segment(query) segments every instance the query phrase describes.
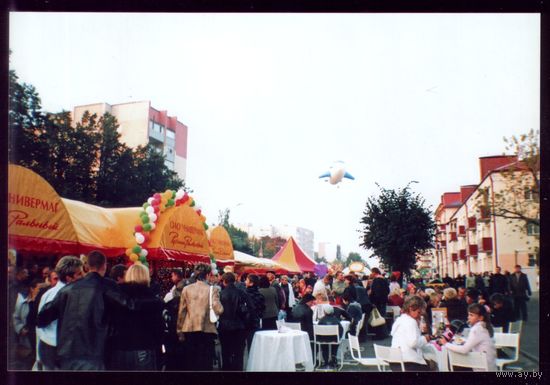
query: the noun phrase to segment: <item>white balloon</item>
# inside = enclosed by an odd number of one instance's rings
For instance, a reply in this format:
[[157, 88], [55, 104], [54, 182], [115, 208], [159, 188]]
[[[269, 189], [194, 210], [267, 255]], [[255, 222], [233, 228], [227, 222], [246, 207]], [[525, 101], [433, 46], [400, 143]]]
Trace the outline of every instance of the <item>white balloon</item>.
[[148, 253], [149, 252], [145, 249], [142, 249], [140, 253], [140, 256], [143, 257], [147, 257]]
[[154, 208], [152, 206], [148, 206], [145, 210], [148, 214], [154, 214]]
[[154, 222], [158, 219], [157, 215], [153, 212], [154, 213], [149, 213], [149, 215], [150, 223]]
[[145, 240], [144, 235], [141, 233], [136, 233], [135, 235], [135, 239], [138, 244], [142, 244]]
[[148, 223], [151, 225], [151, 230], [154, 230], [156, 228], [156, 224], [153, 222]]
[[180, 199], [184, 196], [185, 192], [181, 189], [176, 192], [176, 197], [175, 195], [176, 200], [179, 200]]
[[147, 200], [147, 202], [151, 205], [153, 200], [155, 199], [153, 197], [149, 197]]
[[193, 209], [196, 211], [197, 211], [202, 208], [200, 207], [202, 206], [196, 205], [192, 207], [194, 208]]

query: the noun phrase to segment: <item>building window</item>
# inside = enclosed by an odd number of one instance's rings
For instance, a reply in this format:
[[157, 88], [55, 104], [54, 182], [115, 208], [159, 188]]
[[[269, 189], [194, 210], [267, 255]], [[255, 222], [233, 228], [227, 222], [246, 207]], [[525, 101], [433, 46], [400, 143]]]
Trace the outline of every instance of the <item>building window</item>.
[[528, 201], [532, 201], [535, 200], [535, 196], [536, 192], [534, 190], [530, 189], [526, 189], [524, 192], [524, 199]]
[[534, 254], [528, 254], [528, 266], [532, 267], [536, 266], [536, 255]]
[[527, 226], [527, 234], [530, 235], [540, 235], [540, 229], [539, 225], [533, 223], [529, 223]]
[[166, 137], [171, 139], [175, 139], [175, 132], [169, 129], [167, 129], [166, 132]]

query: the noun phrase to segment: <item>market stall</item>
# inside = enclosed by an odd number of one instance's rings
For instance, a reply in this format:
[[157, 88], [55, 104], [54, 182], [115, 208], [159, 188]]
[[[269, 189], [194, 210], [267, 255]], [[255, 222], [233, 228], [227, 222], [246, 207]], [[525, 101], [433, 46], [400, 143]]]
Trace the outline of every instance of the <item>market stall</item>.
[[315, 270], [316, 262], [312, 259], [303, 251], [292, 237], [290, 237], [283, 247], [275, 255], [272, 260], [280, 264], [284, 268], [291, 272], [295, 273], [314, 272]]
[[268, 271], [274, 271], [278, 274], [288, 274], [289, 271], [276, 262], [270, 259], [264, 258], [258, 258], [248, 254], [238, 251], [234, 251], [235, 267], [235, 273], [241, 274], [245, 272], [253, 274], [264, 274]]
[[217, 226], [207, 232], [209, 237], [210, 251], [211, 255], [213, 255], [217, 265], [222, 269], [227, 266], [234, 266], [235, 264], [234, 252], [232, 242], [230, 237], [226, 229], [222, 226]]
[[136, 245], [137, 234], [136, 228], [141, 226], [145, 211], [144, 207], [120, 208], [104, 208], [82, 202], [59, 197], [47, 181], [32, 171], [20, 166], [9, 165], [8, 219], [8, 245], [21, 255], [44, 256], [58, 256], [70, 254], [85, 254], [92, 250], [99, 250], [109, 257], [129, 255], [129, 250], [139, 249], [139, 256], [151, 260], [178, 261], [194, 263], [200, 262], [209, 263], [209, 246], [204, 219], [199, 210], [195, 210], [193, 198], [187, 197], [179, 202], [163, 208], [163, 214], [159, 212], [148, 214], [147, 222], [154, 216], [154, 220], [149, 225], [149, 230], [140, 245]]

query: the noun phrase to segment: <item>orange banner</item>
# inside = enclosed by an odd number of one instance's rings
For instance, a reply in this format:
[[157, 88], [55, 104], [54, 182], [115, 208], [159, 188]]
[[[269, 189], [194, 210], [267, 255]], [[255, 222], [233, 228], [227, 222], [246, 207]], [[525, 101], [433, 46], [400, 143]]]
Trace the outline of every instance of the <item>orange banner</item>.
[[57, 243], [56, 249], [61, 249], [69, 244], [76, 245], [77, 237], [68, 212], [59, 196], [47, 181], [32, 171], [23, 167], [10, 164], [8, 170], [8, 226], [9, 246], [18, 250], [26, 250], [36, 241], [45, 239], [52, 243]]
[[217, 226], [210, 231], [209, 235], [209, 239], [211, 252], [217, 260], [225, 261], [230, 260], [234, 260], [234, 255], [232, 242], [230, 237], [226, 229], [222, 226]]
[[[169, 211], [165, 215], [161, 217], [155, 231], [156, 234], [161, 234], [161, 238], [159, 246], [162, 248], [176, 250], [191, 254], [200, 254], [208, 256], [209, 252], [209, 246], [207, 236], [200, 218], [192, 208], [187, 206], [179, 206]], [[154, 235], [151, 242], [154, 246]], [[165, 220], [164, 221], [164, 217], [169, 217]]]

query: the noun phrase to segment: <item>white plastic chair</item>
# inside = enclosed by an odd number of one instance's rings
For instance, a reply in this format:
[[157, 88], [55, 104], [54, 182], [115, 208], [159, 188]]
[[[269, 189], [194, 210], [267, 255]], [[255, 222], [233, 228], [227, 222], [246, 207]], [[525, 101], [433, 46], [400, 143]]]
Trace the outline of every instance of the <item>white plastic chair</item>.
[[385, 346], [374, 344], [375, 355], [376, 357], [378, 369], [380, 371], [385, 371], [381, 368], [383, 368], [390, 363], [398, 363], [401, 365], [401, 369], [404, 373], [405, 371], [404, 363], [401, 350], [398, 348], [393, 348]]
[[522, 329], [523, 320], [517, 320], [519, 321], [514, 321], [509, 323], [508, 333], [521, 333]]
[[393, 316], [393, 320], [394, 322], [396, 318], [400, 316], [401, 310], [402, 309], [398, 306], [386, 306], [386, 311], [388, 312], [386, 313], [391, 312]]
[[[314, 347], [314, 361], [315, 365], [321, 361], [322, 354], [321, 347], [323, 345], [329, 345], [329, 357], [333, 356], [332, 355], [332, 346], [336, 346], [337, 350], [341, 343], [342, 339], [340, 338], [339, 331], [339, 325], [313, 325]], [[343, 365], [343, 349], [339, 349], [340, 363], [338, 370], [342, 369]], [[330, 341], [318, 341], [316, 338], [320, 336], [333, 337], [334, 339]], [[318, 360], [317, 353], [319, 349], [319, 358]]]
[[351, 334], [349, 334], [348, 339], [351, 356], [354, 361], [364, 366], [377, 366], [380, 371], [380, 364], [383, 368], [388, 365], [384, 362], [380, 363], [376, 357], [372, 358], [363, 358], [361, 355], [361, 351], [358, 337]]
[[520, 340], [520, 333], [494, 333], [495, 346], [497, 349], [507, 347], [514, 348], [514, 354], [512, 358], [496, 358], [496, 364], [499, 371], [503, 371], [504, 365], [506, 365], [517, 362], [519, 360]]
[[495, 334], [498, 333], [503, 333], [503, 327], [493, 327], [493, 330]]
[[486, 354], [485, 352], [470, 352], [466, 354], [463, 354], [448, 350], [449, 366], [450, 371], [454, 371], [454, 366], [476, 369], [483, 369], [484, 371], [488, 371], [488, 364]]

